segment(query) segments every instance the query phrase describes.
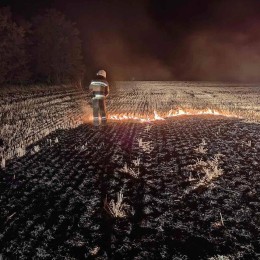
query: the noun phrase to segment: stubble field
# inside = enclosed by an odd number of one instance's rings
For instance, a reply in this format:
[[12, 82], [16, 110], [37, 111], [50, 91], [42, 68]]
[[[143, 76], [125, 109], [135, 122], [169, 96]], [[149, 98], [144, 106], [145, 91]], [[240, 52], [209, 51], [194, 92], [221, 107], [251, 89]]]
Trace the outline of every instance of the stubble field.
[[[4, 259], [211, 259], [259, 259], [260, 255], [260, 163], [259, 86], [237, 86], [205, 83], [119, 82], [116, 90], [112, 91], [108, 103], [109, 122], [107, 126], [96, 128], [89, 121], [91, 110], [87, 102], [88, 94], [84, 95], [78, 90], [56, 88], [58, 100], [51, 91], [45, 106], [47, 112], [38, 116], [43, 111], [30, 107], [40, 95], [38, 91], [25, 108], [37, 118], [31, 124], [34, 128], [44, 126], [48, 130], [27, 143], [12, 134], [12, 142], [5, 136], [2, 151], [2, 166], [0, 177], [0, 253]], [[14, 113], [10, 116], [10, 106], [21, 108], [21, 100], [10, 101], [10, 92], [1, 92], [5, 98], [1, 107], [6, 113], [2, 113], [1, 125], [10, 131], [2, 132], [2, 136], [11, 135], [20, 114]], [[33, 115], [19, 119], [21, 130], [29, 118], [33, 119]], [[25, 131], [23, 135], [33, 136], [35, 130]]]

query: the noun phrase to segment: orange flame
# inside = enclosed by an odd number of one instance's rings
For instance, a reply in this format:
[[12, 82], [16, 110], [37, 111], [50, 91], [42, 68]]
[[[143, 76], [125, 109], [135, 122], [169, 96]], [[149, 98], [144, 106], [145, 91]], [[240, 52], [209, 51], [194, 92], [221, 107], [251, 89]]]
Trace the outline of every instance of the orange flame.
[[138, 115], [138, 116], [131, 114], [121, 114], [111, 115], [108, 117], [112, 120], [136, 120], [142, 122], [151, 122], [161, 120], [165, 120], [165, 118], [175, 117], [185, 115], [192, 115], [190, 116], [199, 115], [218, 115], [228, 117], [232, 117], [241, 118], [237, 115], [229, 112], [219, 111], [212, 109], [209, 108], [205, 110], [188, 109], [184, 109], [186, 110], [179, 108], [181, 109], [179, 109], [175, 111], [172, 109], [167, 113], [163, 116], [160, 116], [154, 109], [154, 114], [152, 117], [148, 116], [142, 116]]
[[160, 117], [156, 111], [154, 109], [154, 120], [166, 120], [164, 118]]

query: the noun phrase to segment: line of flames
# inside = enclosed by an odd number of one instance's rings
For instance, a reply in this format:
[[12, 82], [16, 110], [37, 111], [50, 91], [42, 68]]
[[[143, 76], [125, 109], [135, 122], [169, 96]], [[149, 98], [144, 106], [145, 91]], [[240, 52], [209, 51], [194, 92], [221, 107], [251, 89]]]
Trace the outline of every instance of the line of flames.
[[175, 111], [171, 109], [166, 115], [162, 116], [158, 115], [158, 114], [154, 109], [154, 115], [150, 117], [151, 116], [147, 116], [145, 117], [140, 115], [137, 116], [133, 114], [125, 114], [111, 115], [108, 117], [112, 120], [136, 120], [142, 122], [150, 122], [160, 120], [166, 120], [166, 118], [175, 117], [185, 115], [216, 115], [228, 117], [232, 117], [241, 118], [235, 114], [231, 114], [227, 112], [218, 111], [213, 109], [209, 109], [203, 110], [197, 110], [191, 109], [193, 110], [187, 110], [179, 109]]

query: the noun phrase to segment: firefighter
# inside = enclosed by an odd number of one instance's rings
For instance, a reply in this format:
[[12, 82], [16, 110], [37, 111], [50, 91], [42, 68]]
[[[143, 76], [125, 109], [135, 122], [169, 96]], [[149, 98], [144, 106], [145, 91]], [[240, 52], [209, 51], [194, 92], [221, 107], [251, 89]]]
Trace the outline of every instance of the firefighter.
[[93, 120], [94, 126], [98, 126], [99, 124], [99, 116], [101, 116], [101, 125], [106, 125], [107, 119], [106, 111], [105, 100], [109, 93], [109, 85], [106, 79], [106, 71], [104, 70], [99, 70], [96, 75], [96, 76], [91, 82], [89, 88], [90, 89], [92, 93], [93, 109]]

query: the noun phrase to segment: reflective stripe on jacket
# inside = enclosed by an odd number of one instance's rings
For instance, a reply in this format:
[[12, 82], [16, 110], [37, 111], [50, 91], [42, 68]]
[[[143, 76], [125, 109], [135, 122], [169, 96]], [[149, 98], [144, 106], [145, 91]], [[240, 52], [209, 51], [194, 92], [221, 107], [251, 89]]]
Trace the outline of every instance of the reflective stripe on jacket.
[[107, 81], [104, 77], [100, 76], [97, 76], [97, 78], [91, 81], [89, 88], [92, 92], [93, 96], [93, 99], [99, 99], [107, 97], [109, 93], [109, 85]]

